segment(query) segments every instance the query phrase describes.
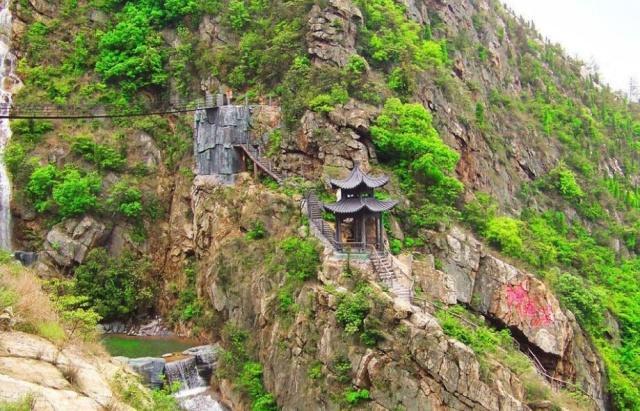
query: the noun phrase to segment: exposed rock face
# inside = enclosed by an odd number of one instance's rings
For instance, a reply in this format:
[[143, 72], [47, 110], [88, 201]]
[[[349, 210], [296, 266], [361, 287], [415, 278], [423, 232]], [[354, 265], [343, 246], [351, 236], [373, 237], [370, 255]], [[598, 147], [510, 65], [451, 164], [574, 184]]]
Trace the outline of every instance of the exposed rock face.
[[102, 410], [106, 408], [117, 410], [132, 410], [132, 408], [121, 402], [111, 389], [110, 382], [114, 377], [129, 379], [131, 383], [137, 384], [131, 373], [116, 364], [103, 357], [90, 356], [71, 346], [60, 349], [42, 338], [19, 332], [1, 332], [0, 337], [0, 401], [17, 401], [31, 394], [34, 398], [33, 410]]
[[[366, 407], [377, 410], [404, 408], [412, 410], [450, 409], [463, 410], [525, 410], [523, 388], [517, 377], [497, 364], [491, 364], [491, 378], [483, 378], [475, 355], [469, 348], [445, 335], [434, 317], [404, 302], [394, 302], [375, 285], [376, 291], [373, 316], [382, 322], [381, 329], [386, 334], [375, 349], [351, 341], [336, 320], [338, 297], [324, 287], [331, 285], [339, 292], [347, 291], [338, 283], [343, 280], [344, 262], [326, 257], [318, 283], [310, 282], [305, 284], [295, 301], [300, 308], [293, 318], [285, 319], [278, 311], [274, 293], [283, 281], [283, 273], [265, 275], [261, 253], [265, 243], [244, 243], [239, 239], [244, 236], [240, 228], [252, 221], [265, 221], [270, 238], [277, 239], [297, 231], [295, 218], [283, 225], [297, 205], [279, 194], [263, 190], [247, 182], [242, 183], [233, 196], [229, 196], [226, 188], [199, 181], [194, 188], [194, 202], [196, 253], [207, 270], [200, 284], [201, 293], [208, 294], [218, 314], [239, 327], [250, 329], [258, 358], [264, 366], [264, 383], [285, 409], [339, 410], [341, 405], [329, 397], [343, 393], [326, 393], [334, 387], [341, 389], [332, 372], [336, 358], [346, 358], [351, 365], [350, 375], [356, 388], [370, 390], [372, 400]], [[228, 405], [241, 409], [240, 398], [226, 382], [217, 382]], [[318, 361], [326, 378], [315, 380], [308, 376], [310, 366]], [[367, 265], [354, 262], [354, 266], [366, 269]]]
[[351, 100], [343, 106], [338, 106], [327, 116], [315, 112], [307, 111], [302, 118], [300, 130], [293, 141], [287, 142], [280, 164], [281, 168], [290, 172], [300, 174], [309, 179], [316, 179], [323, 174], [334, 177], [342, 171], [353, 168], [354, 162], [359, 162], [364, 169], [368, 169], [370, 159], [375, 158], [375, 152], [369, 137], [369, 127], [378, 110], [371, 106]]
[[573, 335], [572, 329], [567, 318], [562, 311], [556, 298], [544, 284], [530, 274], [522, 271], [490, 255], [482, 259], [474, 286], [474, 297], [471, 302], [473, 308], [479, 312], [498, 319], [508, 326], [516, 328], [524, 334], [530, 343], [534, 345], [546, 353], [561, 356], [565, 353], [567, 346]]
[[69, 269], [75, 265], [83, 262], [88, 252], [93, 248], [103, 244], [107, 237], [108, 233], [107, 227], [102, 223], [90, 216], [86, 216], [81, 219], [73, 218], [58, 224], [51, 229], [47, 235], [44, 247], [46, 255], [50, 258], [59, 266], [65, 269]]
[[471, 233], [454, 226], [447, 234], [429, 233], [434, 254], [442, 261], [442, 270], [425, 269], [417, 265], [414, 270], [418, 283], [425, 284], [422, 289], [431, 297], [447, 301], [452, 283], [458, 303], [470, 304], [473, 309], [513, 331], [525, 349], [530, 348], [549, 372], [565, 380], [575, 381], [603, 407], [605, 402], [603, 388], [604, 366], [571, 314], [562, 310], [556, 298], [546, 285], [531, 274], [515, 267], [490, 254]]
[[312, 7], [309, 18], [309, 30], [307, 34], [308, 51], [314, 58], [316, 62], [333, 64], [341, 67], [346, 65], [350, 56], [356, 53], [355, 46], [357, 30], [357, 26], [362, 20], [362, 15], [359, 9], [349, 0], [329, 0], [328, 6], [322, 9], [316, 4]]

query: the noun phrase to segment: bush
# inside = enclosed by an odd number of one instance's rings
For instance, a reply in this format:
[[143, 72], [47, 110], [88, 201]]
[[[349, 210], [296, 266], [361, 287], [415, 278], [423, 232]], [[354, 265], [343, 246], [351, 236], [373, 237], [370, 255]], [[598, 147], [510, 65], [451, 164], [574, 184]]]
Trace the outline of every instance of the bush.
[[126, 162], [124, 157], [113, 148], [106, 145], [95, 143], [90, 137], [78, 137], [73, 143], [71, 147], [72, 152], [81, 156], [88, 161], [94, 163], [100, 170], [110, 170], [117, 171], [123, 168]]
[[106, 201], [107, 209], [114, 213], [120, 214], [126, 218], [137, 219], [141, 216], [143, 211], [142, 198], [142, 194], [138, 188], [134, 187], [132, 181], [120, 180], [112, 186], [108, 197]]
[[487, 228], [488, 222], [492, 219], [496, 217], [498, 209], [497, 202], [489, 195], [485, 193], [479, 192], [476, 194], [476, 198], [465, 205], [462, 215], [464, 221], [468, 223], [474, 230], [482, 235], [485, 235]]
[[315, 97], [309, 101], [309, 108], [314, 111], [324, 113], [328, 113], [332, 111], [336, 105], [340, 104], [344, 104], [348, 102], [349, 98], [348, 92], [343, 88], [339, 86], [333, 86], [329, 94], [321, 94]]
[[110, 257], [105, 249], [97, 248], [89, 252], [84, 263], [77, 268], [75, 272], [77, 283], [76, 287], [79, 294], [86, 295], [92, 308], [106, 320], [121, 319], [127, 319], [132, 315], [140, 312], [144, 312], [150, 308], [154, 293], [148, 279], [149, 271], [149, 265], [146, 260], [134, 258], [130, 253], [118, 258]]
[[97, 195], [100, 190], [102, 182], [99, 176], [93, 173], [89, 173], [83, 176], [78, 170], [72, 169], [65, 169], [62, 173], [60, 181], [55, 184], [52, 191], [52, 197], [58, 209], [59, 214], [63, 217], [68, 217], [82, 214], [95, 208], [97, 204]]
[[355, 405], [363, 401], [370, 400], [371, 398], [369, 391], [365, 389], [360, 389], [356, 390], [352, 389], [348, 389], [344, 394], [344, 398], [347, 403], [351, 405]]
[[509, 217], [502, 216], [500, 217], [495, 217], [488, 221], [486, 229], [486, 237], [489, 241], [507, 254], [516, 257], [522, 255], [523, 245], [523, 241], [520, 234], [522, 225], [523, 224], [519, 221]]
[[564, 306], [575, 314], [576, 318], [586, 329], [594, 331], [602, 327], [604, 320], [604, 308], [598, 296], [594, 294], [581, 278], [575, 276], [568, 273], [562, 273], [554, 284], [554, 288], [560, 300]]
[[49, 165], [39, 167], [34, 170], [31, 175], [26, 189], [32, 200], [37, 211], [42, 212], [46, 211], [50, 206], [49, 197], [55, 184], [57, 179], [58, 171], [54, 165], [49, 164]]
[[355, 293], [342, 295], [340, 298], [336, 312], [336, 319], [344, 328], [346, 333], [352, 335], [364, 330], [364, 321], [371, 308], [371, 301], [370, 297], [371, 291], [369, 287], [361, 286]]
[[257, 362], [246, 362], [243, 366], [237, 381], [238, 386], [249, 396], [252, 401], [251, 406], [252, 411], [273, 411], [277, 410], [277, 405], [273, 396], [266, 391], [262, 381], [263, 369], [261, 364]]
[[303, 281], [313, 278], [315, 278], [320, 262], [320, 255], [316, 243], [310, 240], [304, 239], [300, 239], [296, 237], [289, 237], [281, 242], [279, 247], [283, 251], [285, 256], [284, 267], [288, 276], [293, 279]]
[[459, 154], [447, 146], [440, 138], [432, 123], [432, 116], [421, 104], [405, 104], [394, 98], [389, 98], [386, 103], [383, 110], [371, 128], [374, 143], [379, 151], [380, 158], [397, 166], [394, 170], [403, 181], [411, 177], [407, 173], [407, 166], [419, 180], [426, 182], [428, 195], [435, 204], [450, 204], [456, 200], [463, 188], [462, 184], [456, 179], [451, 176], [459, 159]]
[[564, 198], [570, 201], [577, 201], [584, 197], [584, 193], [577, 181], [574, 173], [565, 166], [561, 164], [553, 170], [550, 173], [554, 186]]
[[166, 56], [162, 48], [163, 42], [158, 32], [153, 29], [153, 17], [157, 18], [164, 14], [151, 5], [144, 5], [128, 2], [117, 16], [118, 23], [109, 31], [99, 35], [98, 54], [95, 69], [106, 80], [115, 80], [119, 82], [126, 93], [131, 94], [143, 87], [150, 85], [163, 85], [169, 76], [164, 69]]
[[53, 205], [57, 206], [57, 212], [63, 217], [68, 217], [84, 213], [94, 208], [97, 204], [97, 196], [101, 187], [101, 178], [92, 172], [84, 175], [78, 170], [73, 168], [66, 168], [60, 171], [52, 164], [38, 167], [32, 172], [27, 187], [27, 192], [33, 201], [36, 211], [44, 212], [50, 209]]
[[251, 228], [246, 234], [246, 238], [250, 240], [254, 240], [263, 239], [266, 235], [266, 230], [262, 221], [258, 220], [257, 220], [252, 223]]

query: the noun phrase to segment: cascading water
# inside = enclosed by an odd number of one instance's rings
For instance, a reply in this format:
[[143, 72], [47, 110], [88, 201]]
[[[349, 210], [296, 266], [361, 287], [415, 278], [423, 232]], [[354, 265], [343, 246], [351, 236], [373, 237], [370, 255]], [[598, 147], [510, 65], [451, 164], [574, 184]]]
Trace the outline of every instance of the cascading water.
[[165, 366], [165, 373], [169, 383], [179, 382], [181, 385], [181, 389], [191, 389], [206, 386], [206, 382], [199, 376], [195, 357], [188, 357], [173, 361], [168, 362]]
[[[12, 100], [12, 94], [21, 83], [15, 74], [16, 59], [10, 50], [12, 27], [12, 18], [10, 10], [10, 0], [0, 0], [0, 102], [2, 105], [0, 108], [0, 113], [4, 114], [8, 114], [9, 106]], [[11, 132], [8, 119], [0, 119], [0, 249], [11, 249], [11, 214], [10, 210], [11, 190], [11, 186], [8, 174], [4, 161], [4, 151], [11, 136]]]
[[169, 383], [180, 382], [180, 391], [175, 394], [175, 396], [183, 410], [190, 411], [224, 411], [224, 409], [213, 397], [210, 387], [200, 375], [198, 371], [196, 358], [192, 356], [188, 356], [174, 361], [168, 361], [165, 366], [165, 375]]

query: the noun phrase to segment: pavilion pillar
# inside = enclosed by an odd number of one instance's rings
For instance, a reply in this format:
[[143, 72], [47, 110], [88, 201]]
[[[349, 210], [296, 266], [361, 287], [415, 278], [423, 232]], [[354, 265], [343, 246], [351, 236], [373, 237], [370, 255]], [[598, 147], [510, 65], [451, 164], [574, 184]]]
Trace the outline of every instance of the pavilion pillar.
[[378, 243], [377, 245], [379, 250], [381, 250], [384, 248], [384, 244], [383, 233], [384, 233], [382, 217], [382, 213], [381, 212], [378, 216], [377, 227], [377, 239]]
[[335, 239], [336, 243], [338, 246], [339, 247], [341, 243], [341, 217], [339, 214], [335, 214], [336, 218], [336, 227], [335, 234], [336, 238]]
[[362, 229], [361, 235], [362, 237], [363, 249], [366, 249], [367, 242], [366, 224], [366, 219], [367, 217], [365, 213], [363, 213], [361, 217], [362, 225], [361, 229]]

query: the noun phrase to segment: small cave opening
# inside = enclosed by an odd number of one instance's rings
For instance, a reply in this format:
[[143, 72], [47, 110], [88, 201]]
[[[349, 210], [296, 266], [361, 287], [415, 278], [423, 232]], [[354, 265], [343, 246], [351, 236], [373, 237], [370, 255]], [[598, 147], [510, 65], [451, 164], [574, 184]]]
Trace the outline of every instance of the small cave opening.
[[547, 353], [537, 346], [531, 343], [523, 332], [514, 326], [509, 326], [498, 318], [490, 316], [485, 316], [486, 321], [493, 327], [498, 330], [508, 329], [518, 345], [520, 351], [528, 357], [534, 362], [534, 366], [538, 369], [542, 368], [543, 369], [538, 371], [543, 371], [550, 376], [554, 376], [556, 370], [560, 361], [560, 357], [554, 354]]

